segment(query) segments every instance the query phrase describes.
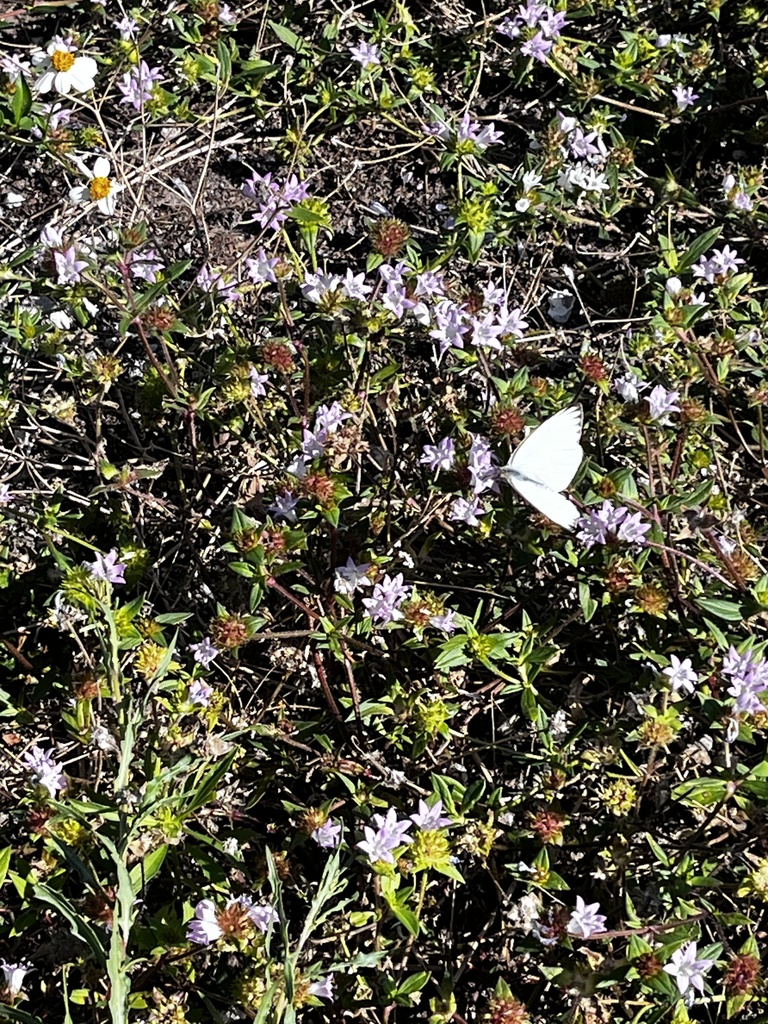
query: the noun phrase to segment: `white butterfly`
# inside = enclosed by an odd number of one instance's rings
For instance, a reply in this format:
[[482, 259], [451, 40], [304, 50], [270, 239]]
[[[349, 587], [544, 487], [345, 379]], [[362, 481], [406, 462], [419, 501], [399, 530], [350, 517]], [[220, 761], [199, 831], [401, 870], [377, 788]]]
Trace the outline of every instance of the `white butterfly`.
[[560, 493], [569, 486], [580, 466], [584, 455], [580, 442], [583, 423], [583, 412], [580, 404], [565, 408], [542, 423], [516, 448], [509, 461], [501, 470], [501, 474], [526, 501], [553, 522], [568, 530], [573, 530], [580, 515], [576, 506]]

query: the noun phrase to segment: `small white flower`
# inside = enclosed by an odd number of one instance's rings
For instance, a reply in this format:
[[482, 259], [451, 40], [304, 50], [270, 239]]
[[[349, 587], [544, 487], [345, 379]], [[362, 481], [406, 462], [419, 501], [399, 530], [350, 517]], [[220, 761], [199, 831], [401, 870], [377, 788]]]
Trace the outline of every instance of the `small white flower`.
[[572, 913], [568, 926], [568, 933], [587, 939], [591, 936], [605, 930], [606, 916], [599, 914], [600, 904], [596, 903], [587, 906], [581, 896], [576, 897], [576, 908]]
[[691, 942], [677, 950], [672, 955], [671, 962], [664, 966], [665, 972], [676, 978], [679, 991], [684, 996], [691, 986], [701, 993], [704, 989], [704, 974], [714, 965], [714, 961], [710, 959], [697, 959], [697, 942]]
[[23, 963], [8, 963], [4, 961], [0, 961], [0, 967], [4, 980], [4, 988], [6, 993], [11, 999], [15, 999], [21, 992], [25, 976], [34, 969], [30, 966]]
[[94, 59], [86, 56], [75, 56], [77, 46], [57, 35], [44, 51], [39, 51], [32, 57], [33, 63], [43, 72], [34, 84], [34, 91], [39, 94], [49, 93], [52, 89], [61, 94], [65, 95], [71, 92], [87, 92], [93, 89], [98, 67]]
[[77, 186], [71, 189], [69, 195], [71, 200], [80, 203], [94, 202], [101, 213], [111, 216], [115, 211], [115, 196], [126, 187], [110, 177], [110, 163], [105, 157], [98, 157], [95, 162], [92, 171], [88, 171], [86, 167], [82, 167], [90, 180], [87, 185]]

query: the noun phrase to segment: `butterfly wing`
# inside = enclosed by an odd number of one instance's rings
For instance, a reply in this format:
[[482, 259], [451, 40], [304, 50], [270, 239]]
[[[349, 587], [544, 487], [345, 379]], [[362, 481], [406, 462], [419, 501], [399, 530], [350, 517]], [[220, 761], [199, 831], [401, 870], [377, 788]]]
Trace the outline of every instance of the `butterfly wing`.
[[573, 529], [580, 513], [574, 504], [558, 493], [568, 487], [579, 468], [584, 454], [580, 439], [583, 423], [583, 412], [581, 406], [571, 406], [562, 410], [542, 423], [520, 444], [501, 473], [521, 496], [546, 516], [566, 529]]
[[573, 531], [580, 516], [580, 510], [567, 498], [561, 494], [531, 480], [530, 479], [510, 479], [510, 482], [519, 495], [550, 520], [567, 530]]

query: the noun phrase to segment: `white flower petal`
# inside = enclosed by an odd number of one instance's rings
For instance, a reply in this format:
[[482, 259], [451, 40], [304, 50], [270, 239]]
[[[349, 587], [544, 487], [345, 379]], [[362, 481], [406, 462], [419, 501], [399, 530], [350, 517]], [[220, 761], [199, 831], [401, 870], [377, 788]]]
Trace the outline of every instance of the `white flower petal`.
[[77, 186], [70, 189], [69, 196], [72, 201], [80, 203], [87, 202], [90, 198], [90, 194], [88, 186]]
[[98, 157], [93, 166], [93, 177], [104, 177], [108, 179], [110, 171], [110, 163], [108, 159], [104, 157]]
[[71, 91], [72, 85], [70, 74], [69, 72], [61, 72], [56, 74], [54, 81], [54, 87], [59, 94], [66, 95]]
[[49, 70], [44, 72], [34, 85], [34, 92], [43, 94], [51, 91], [53, 87], [56, 74], [53, 70]]
[[96, 205], [101, 212], [106, 215], [112, 215], [115, 210], [115, 201], [114, 194], [111, 190], [110, 194], [98, 200]]

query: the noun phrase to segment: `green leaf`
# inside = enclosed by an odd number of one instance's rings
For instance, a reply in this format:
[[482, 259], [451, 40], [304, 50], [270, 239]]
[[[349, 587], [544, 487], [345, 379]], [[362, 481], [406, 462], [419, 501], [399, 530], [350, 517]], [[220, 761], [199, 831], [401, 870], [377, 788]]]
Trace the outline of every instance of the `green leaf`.
[[131, 887], [134, 897], [138, 895], [144, 886], [152, 880], [159, 871], [166, 857], [168, 850], [168, 844], [160, 846], [153, 850], [140, 862], [132, 867], [130, 874]]
[[702, 806], [708, 806], [717, 802], [724, 800], [732, 784], [724, 779], [703, 778], [682, 783], [672, 790], [672, 797], [678, 800]]
[[395, 916], [404, 926], [411, 935], [417, 938], [419, 931], [419, 922], [414, 912], [397, 901], [391, 901], [390, 908]]
[[722, 227], [716, 227], [698, 236], [681, 257], [678, 264], [677, 271], [682, 272], [688, 270], [714, 243], [719, 237], [722, 231]]
[[431, 972], [425, 971], [410, 976], [404, 983], [396, 988], [394, 995], [407, 995], [421, 990], [426, 984], [431, 976]]
[[79, 913], [69, 899], [42, 882], [34, 885], [34, 894], [35, 898], [50, 905], [70, 923], [72, 934], [90, 947], [99, 965], [104, 969], [107, 965], [107, 956], [101, 939], [94, 929]]
[[708, 614], [727, 621], [739, 622], [749, 617], [749, 614], [745, 611], [743, 607], [733, 602], [719, 599], [699, 598], [695, 599], [698, 607], [703, 611]]
[[0, 887], [4, 884], [7, 876], [11, 858], [12, 851], [12, 847], [9, 846], [0, 851]]
[[7, 1020], [20, 1022], [20, 1024], [45, 1024], [39, 1017], [4, 1003], [0, 1005], [0, 1021]]
[[280, 41], [284, 43], [293, 49], [298, 53], [304, 53], [308, 52], [308, 47], [304, 40], [289, 28], [272, 21], [269, 24], [271, 28]]
[[11, 107], [14, 117], [14, 122], [17, 127], [23, 118], [28, 114], [32, 106], [32, 95], [23, 73], [16, 81], [13, 96], [11, 102]]

